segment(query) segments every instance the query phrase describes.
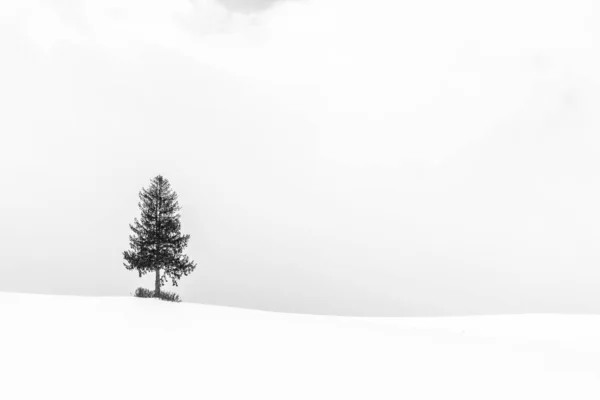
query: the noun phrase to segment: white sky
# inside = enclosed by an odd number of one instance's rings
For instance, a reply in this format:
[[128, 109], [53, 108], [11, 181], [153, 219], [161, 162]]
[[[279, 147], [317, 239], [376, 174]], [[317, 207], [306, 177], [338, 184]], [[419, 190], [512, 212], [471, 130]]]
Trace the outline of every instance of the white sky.
[[284, 2], [254, 14], [235, 14], [210, 0], [192, 2], [181, 0], [7, 0], [0, 3], [0, 133], [0, 167], [3, 171], [0, 290], [71, 294], [126, 295], [145, 282], [123, 267], [121, 252], [128, 247], [128, 225], [137, 215], [137, 193], [156, 173], [166, 175], [181, 198], [184, 232], [192, 235], [188, 253], [200, 266], [191, 276], [183, 279], [179, 291], [186, 300], [284, 311], [364, 315], [414, 315], [513, 312], [600, 312], [600, 215], [598, 109], [600, 104], [599, 7], [594, 1], [556, 1], [512, 0], [492, 5], [472, 0], [407, 2], [334, 0]]

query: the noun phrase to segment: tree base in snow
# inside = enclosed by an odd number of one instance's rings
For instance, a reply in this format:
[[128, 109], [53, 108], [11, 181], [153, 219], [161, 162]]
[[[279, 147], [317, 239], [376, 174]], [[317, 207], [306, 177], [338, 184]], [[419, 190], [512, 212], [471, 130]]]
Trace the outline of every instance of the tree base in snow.
[[161, 291], [158, 297], [155, 295], [155, 291], [140, 287], [136, 289], [134, 296], [141, 298], [158, 298], [162, 300], [174, 302], [181, 302], [181, 299], [179, 295], [175, 293], [166, 291]]

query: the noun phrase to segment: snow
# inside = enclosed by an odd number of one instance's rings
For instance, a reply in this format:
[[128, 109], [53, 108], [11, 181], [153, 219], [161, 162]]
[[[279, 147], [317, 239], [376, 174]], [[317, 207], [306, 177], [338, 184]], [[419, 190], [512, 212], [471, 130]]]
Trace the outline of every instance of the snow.
[[0, 377], [0, 398], [13, 400], [50, 398], [65, 399], [361, 399], [600, 399], [600, 316], [520, 315], [484, 317], [412, 318], [360, 318], [283, 314], [196, 304], [160, 302], [152, 299], [79, 297], [0, 293]]

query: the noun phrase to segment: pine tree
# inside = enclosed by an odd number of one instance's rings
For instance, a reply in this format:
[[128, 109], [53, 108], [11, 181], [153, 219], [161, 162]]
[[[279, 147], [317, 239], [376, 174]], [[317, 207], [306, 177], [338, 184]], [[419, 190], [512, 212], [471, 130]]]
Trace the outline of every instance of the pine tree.
[[159, 175], [152, 179], [149, 188], [143, 188], [139, 194], [140, 201], [138, 205], [141, 210], [141, 219], [134, 218], [134, 223], [129, 225], [133, 233], [129, 237], [131, 250], [122, 252], [125, 260], [124, 266], [129, 270], [137, 270], [140, 277], [153, 271], [156, 275], [154, 297], [160, 297], [160, 289], [170, 278], [174, 286], [177, 286], [177, 281], [184, 275], [186, 276], [195, 269], [196, 264], [189, 260], [188, 256], [181, 253], [187, 247], [190, 235], [181, 235], [180, 210], [177, 194], [172, 190], [168, 180]]

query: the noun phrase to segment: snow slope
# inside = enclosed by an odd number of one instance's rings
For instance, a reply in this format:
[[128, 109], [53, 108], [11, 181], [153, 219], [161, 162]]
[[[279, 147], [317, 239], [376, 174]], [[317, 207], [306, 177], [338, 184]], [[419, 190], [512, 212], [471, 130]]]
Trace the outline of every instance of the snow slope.
[[50, 398], [65, 399], [355, 399], [600, 399], [600, 316], [525, 315], [492, 317], [376, 319], [282, 314], [184, 303], [176, 304], [136, 298], [89, 298], [0, 293], [0, 398], [13, 400]]

